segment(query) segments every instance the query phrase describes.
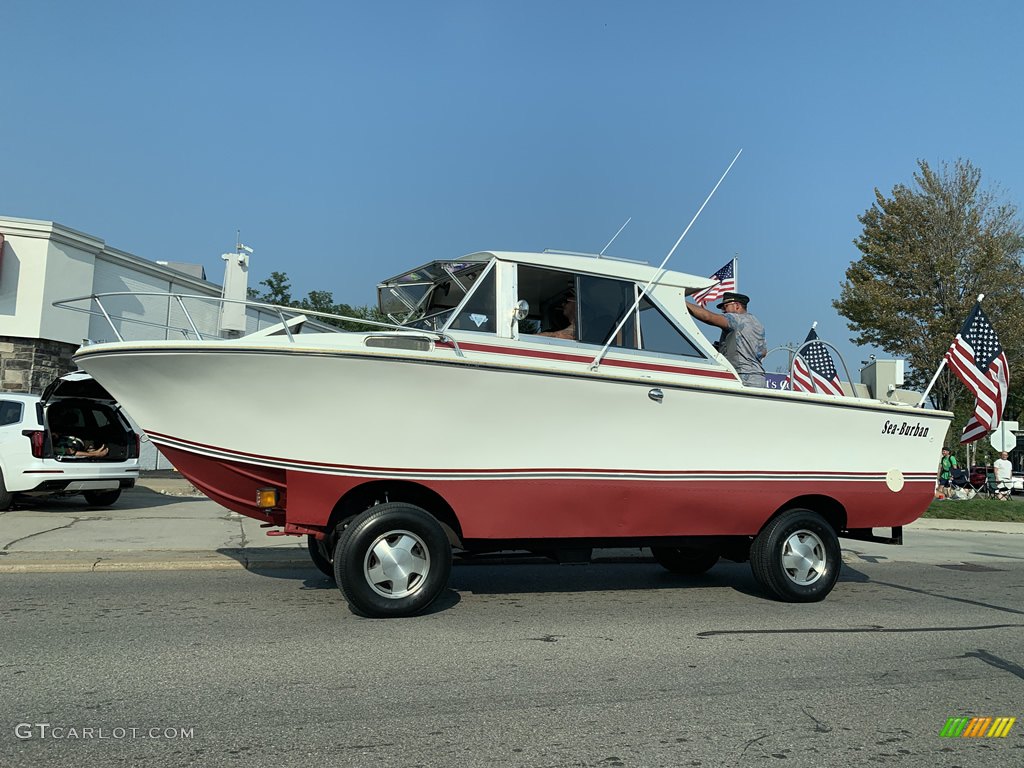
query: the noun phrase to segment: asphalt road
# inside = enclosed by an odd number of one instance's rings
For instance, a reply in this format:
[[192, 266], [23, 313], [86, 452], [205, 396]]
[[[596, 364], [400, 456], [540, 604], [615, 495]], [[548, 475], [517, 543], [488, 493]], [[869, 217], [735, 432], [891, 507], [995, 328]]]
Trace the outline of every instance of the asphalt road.
[[917, 766], [921, 768], [1024, 765], [1024, 720], [1005, 738], [939, 738], [947, 717], [1024, 715], [1024, 553], [979, 565], [954, 567], [912, 562], [868, 562], [845, 566], [841, 581], [824, 603], [784, 605], [761, 597], [745, 565], [722, 564], [702, 578], [678, 578], [651, 564], [457, 566], [448, 591], [428, 615], [402, 620], [363, 620], [350, 613], [335, 588], [313, 569], [6, 574], [0, 577], [0, 680], [0, 766], [567, 766]]

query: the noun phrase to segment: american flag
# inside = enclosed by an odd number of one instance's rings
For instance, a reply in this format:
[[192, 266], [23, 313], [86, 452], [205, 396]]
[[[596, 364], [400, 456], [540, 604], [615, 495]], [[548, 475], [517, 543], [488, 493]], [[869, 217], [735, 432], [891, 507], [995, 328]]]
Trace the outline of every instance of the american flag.
[[980, 303], [976, 303], [971, 313], [945, 355], [945, 360], [956, 375], [977, 397], [975, 412], [964, 429], [960, 443], [969, 443], [983, 437], [999, 425], [1007, 398], [1009, 371], [1007, 360], [995, 331], [981, 308]]
[[825, 345], [819, 341], [815, 329], [812, 327], [799, 354], [794, 359], [791, 387], [792, 391], [817, 392], [839, 396], [845, 396], [832, 358]]
[[719, 280], [717, 284], [701, 291], [693, 296], [694, 301], [703, 307], [719, 299], [725, 292], [733, 292], [737, 291], [734, 265], [736, 259], [732, 259], [709, 278]]

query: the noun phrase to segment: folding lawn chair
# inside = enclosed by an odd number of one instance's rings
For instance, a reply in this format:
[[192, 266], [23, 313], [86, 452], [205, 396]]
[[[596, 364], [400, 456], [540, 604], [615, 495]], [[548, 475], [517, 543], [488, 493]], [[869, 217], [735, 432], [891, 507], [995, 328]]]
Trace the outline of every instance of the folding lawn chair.
[[994, 473], [989, 473], [986, 480], [987, 497], [1002, 500], [1006, 500], [1010, 498], [1012, 491], [1012, 480], [1006, 481], [1000, 481], [996, 480]]
[[951, 491], [950, 498], [955, 499], [969, 499], [974, 497], [980, 490], [971, 485], [968, 472], [963, 469], [955, 468], [951, 470], [950, 479]]

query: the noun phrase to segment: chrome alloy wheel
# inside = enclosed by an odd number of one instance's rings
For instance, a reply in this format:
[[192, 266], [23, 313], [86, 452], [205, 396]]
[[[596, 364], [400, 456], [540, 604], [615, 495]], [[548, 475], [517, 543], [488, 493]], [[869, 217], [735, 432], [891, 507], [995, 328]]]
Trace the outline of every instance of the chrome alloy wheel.
[[820, 579], [825, 571], [827, 560], [824, 542], [814, 533], [805, 529], [801, 529], [794, 532], [787, 537], [782, 548], [782, 563], [784, 571], [792, 582], [800, 586], [807, 586], [813, 584]]
[[428, 549], [423, 540], [414, 533], [404, 530], [394, 530], [379, 536], [366, 551], [363, 567], [363, 572], [367, 583], [377, 594], [390, 599], [404, 598], [417, 592], [423, 584], [430, 570], [430, 557]]

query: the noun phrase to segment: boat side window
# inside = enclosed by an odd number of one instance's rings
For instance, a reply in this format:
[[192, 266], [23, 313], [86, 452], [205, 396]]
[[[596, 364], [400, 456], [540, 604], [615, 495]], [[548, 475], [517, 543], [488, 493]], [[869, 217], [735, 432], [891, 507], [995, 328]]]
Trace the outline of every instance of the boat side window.
[[703, 359], [706, 357], [676, 326], [672, 324], [664, 314], [645, 296], [639, 304], [641, 346], [643, 350], [648, 351]]
[[15, 401], [0, 401], [0, 426], [20, 423], [22, 417], [23, 407], [22, 403]]
[[526, 318], [519, 320], [519, 334], [554, 334], [560, 332], [566, 332], [571, 322], [565, 315], [565, 300], [570, 294], [575, 292], [576, 279], [572, 273], [549, 269], [524, 265], [519, 265], [517, 269], [518, 299], [529, 304], [529, 312]]
[[[529, 315], [518, 323], [520, 334], [537, 334], [549, 338], [601, 346], [605, 344], [625, 314], [630, 313], [635, 297], [635, 288], [632, 282], [522, 265], [518, 268], [519, 299], [527, 302], [530, 308]], [[638, 336], [635, 317], [630, 317], [611, 341], [611, 346], [636, 349]]]
[[495, 278], [496, 270], [492, 269], [482, 279], [477, 281], [468, 300], [449, 327], [450, 330], [461, 330], [496, 333], [496, 307]]
[[637, 328], [635, 314], [629, 316], [626, 322], [619, 326], [625, 316], [631, 312], [635, 299], [635, 288], [632, 282], [600, 277], [581, 275], [578, 281], [579, 342], [603, 346], [615, 331], [615, 335], [610, 342], [610, 347], [637, 349]]

